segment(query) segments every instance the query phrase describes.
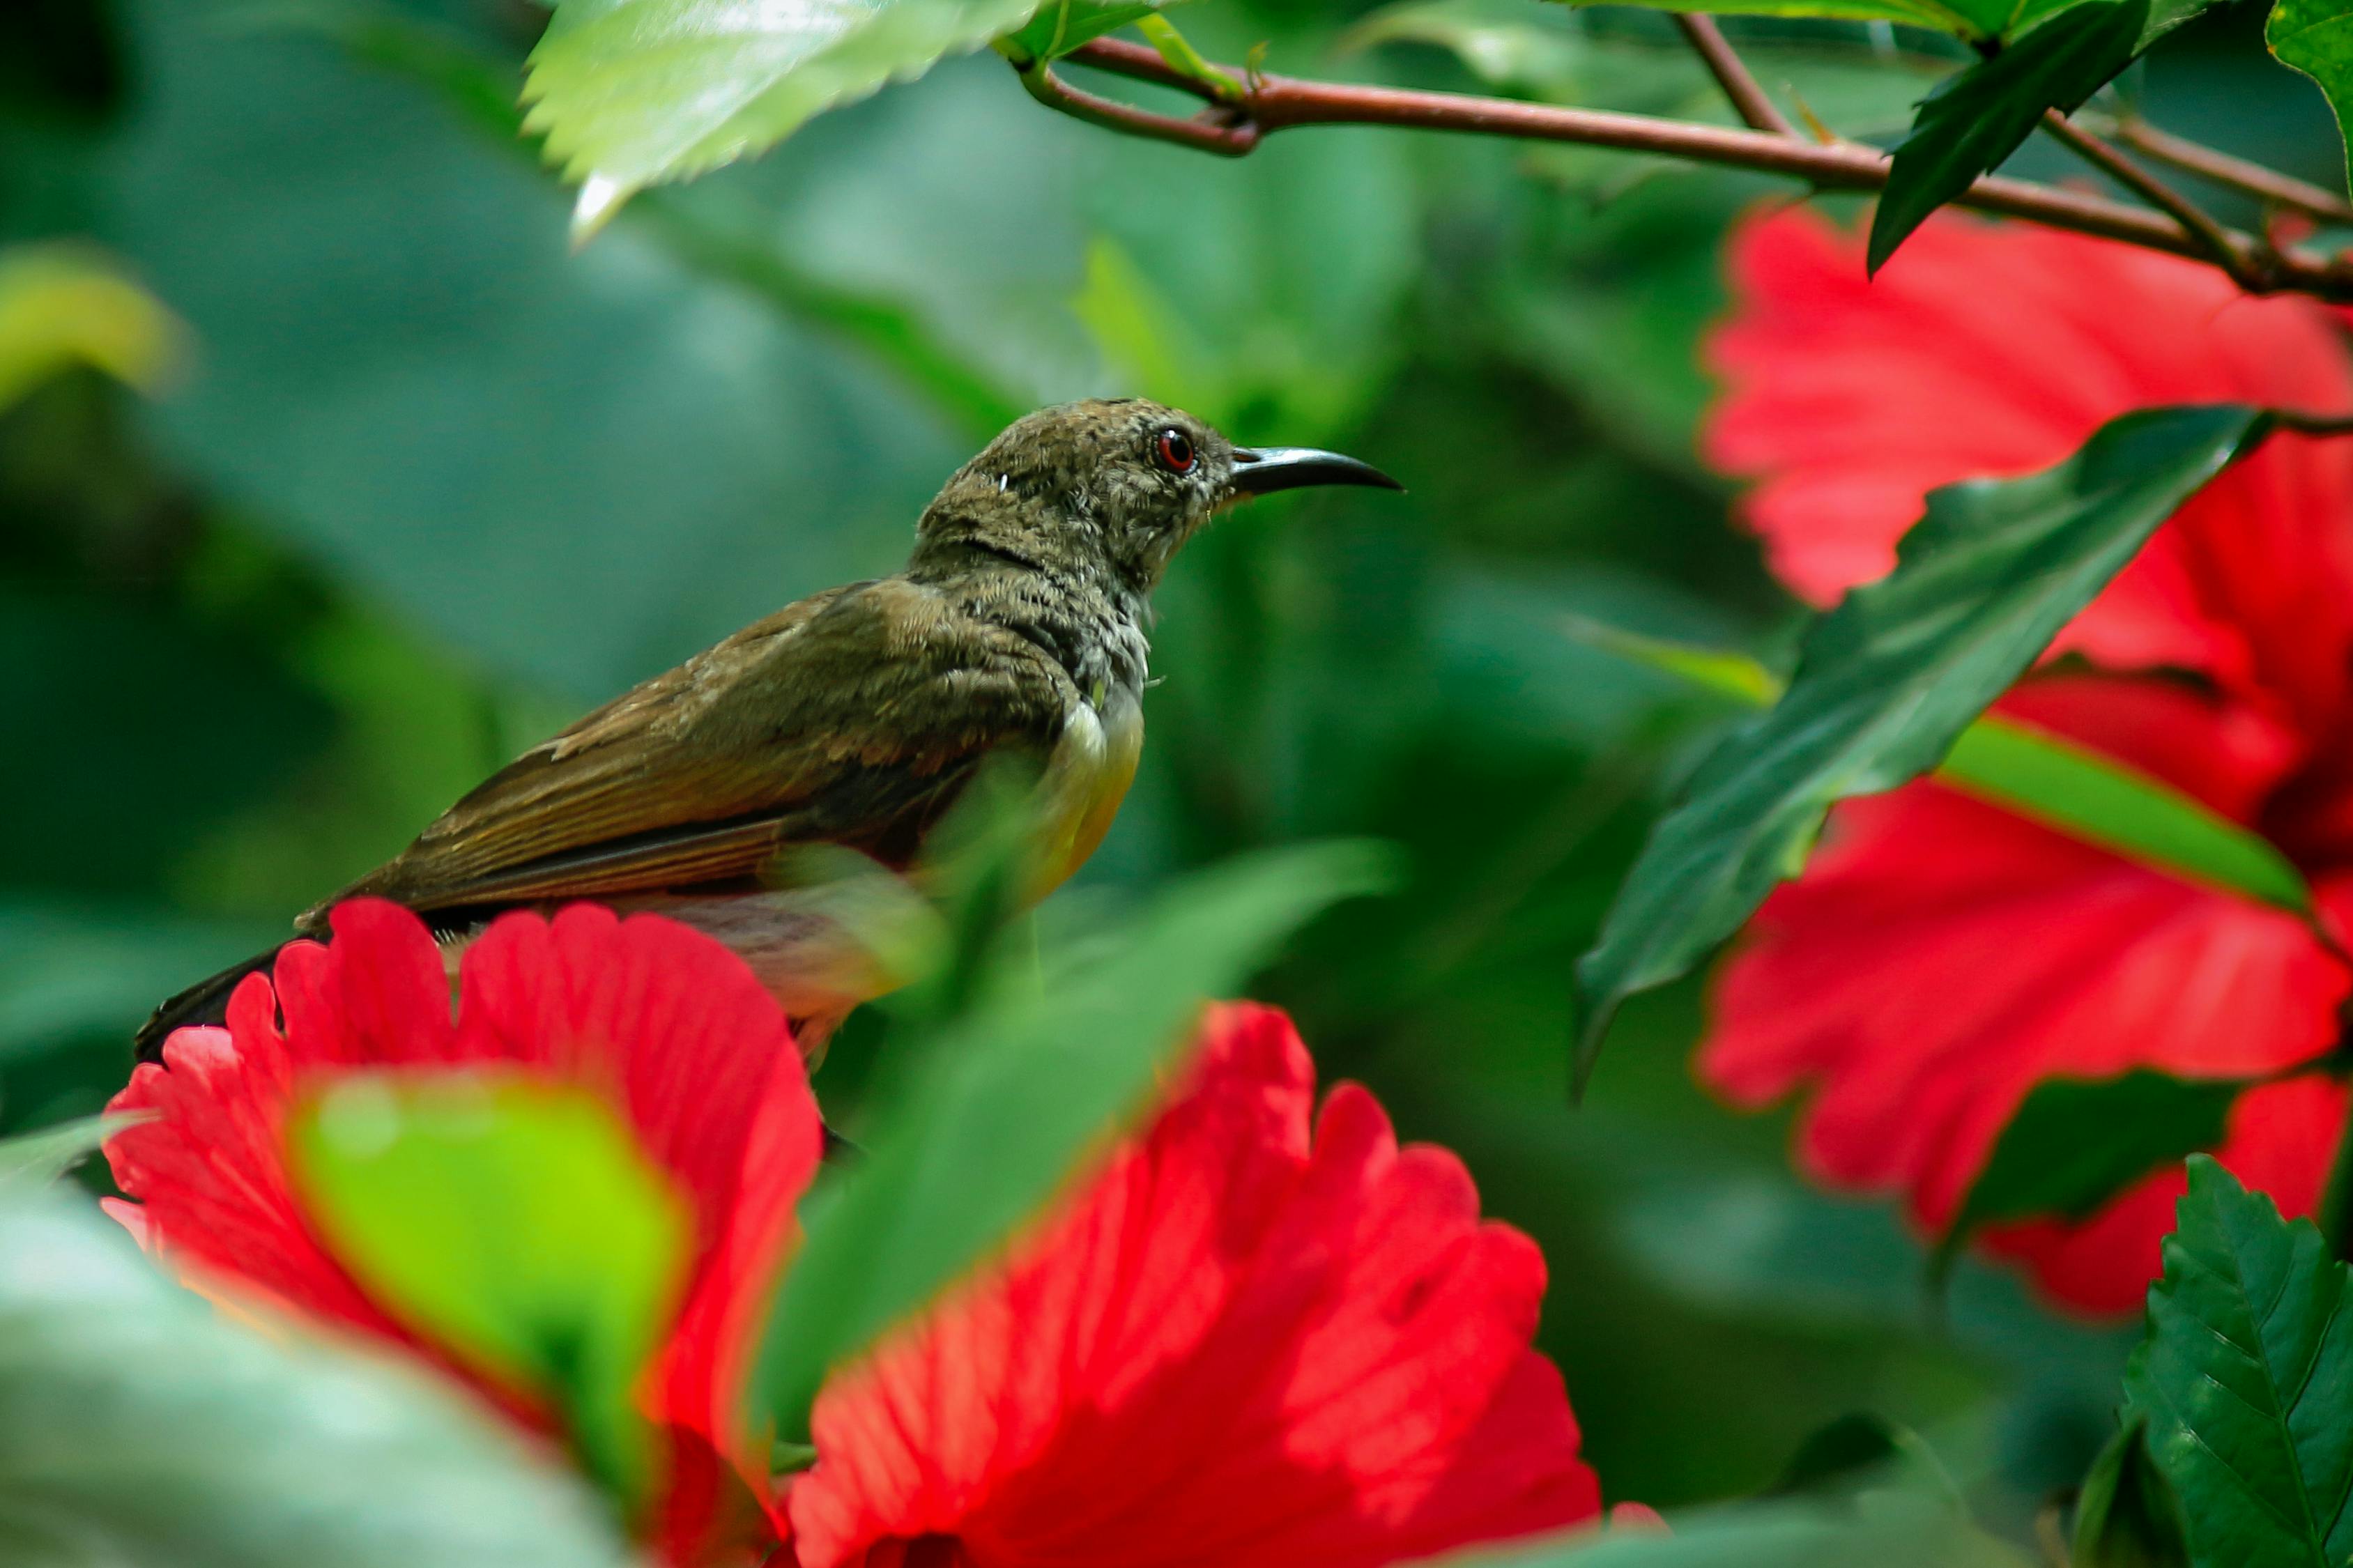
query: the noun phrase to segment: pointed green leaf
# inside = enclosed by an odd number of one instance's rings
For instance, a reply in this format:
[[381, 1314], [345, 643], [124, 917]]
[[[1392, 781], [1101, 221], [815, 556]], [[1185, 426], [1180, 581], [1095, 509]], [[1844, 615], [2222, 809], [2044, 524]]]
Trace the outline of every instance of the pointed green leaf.
[[0, 1561], [22, 1568], [610, 1568], [631, 1562], [593, 1495], [466, 1395], [425, 1369], [287, 1333], [258, 1333], [161, 1277], [120, 1228], [67, 1195], [0, 1184]]
[[581, 186], [575, 224], [590, 233], [635, 191], [654, 184], [690, 177], [771, 146], [822, 110], [867, 96], [891, 80], [917, 77], [944, 57], [970, 51], [1029, 21], [1039, 0], [829, 0], [807, 5], [746, 6], [729, 0], [561, 0], [528, 66], [526, 130], [545, 133], [547, 151]]
[[1947, 1232], [1951, 1243], [1981, 1226], [2039, 1216], [2081, 1220], [2150, 1173], [2221, 1143], [2232, 1101], [2249, 1086], [2242, 1079], [2193, 1080], [2139, 1069], [2120, 1077], [2094, 1081], [2051, 1079], [2035, 1086], [2003, 1131]]
[[1922, 102], [1911, 133], [1895, 150], [1887, 184], [1876, 202], [1867, 248], [1867, 268], [1874, 273], [1910, 234], [1937, 208], [1964, 192], [1974, 180], [1998, 167], [2034, 132], [2047, 109], [2071, 112], [2124, 68], [2138, 51], [2149, 16], [2148, 0], [2093, 0], [2056, 15], [2000, 52], [1950, 77]]
[[2264, 37], [2271, 52], [2284, 63], [2315, 79], [2326, 97], [2339, 126], [2339, 157], [2344, 153], [2347, 127], [2353, 124], [2353, 0], [2278, 0], [2267, 20]]
[[682, 1199], [604, 1101], [583, 1092], [518, 1079], [453, 1073], [414, 1079], [387, 1074], [346, 1079], [299, 1114], [289, 1134], [297, 1178], [313, 1220], [353, 1275], [401, 1320], [498, 1377], [547, 1399], [561, 1410], [589, 1469], [623, 1499], [643, 1500], [652, 1455], [635, 1392], [679, 1299], [691, 1225]]
[[1177, 0], [1048, 0], [1026, 24], [1002, 40], [1008, 57], [1019, 62], [1058, 60], [1089, 41], [1153, 16]]
[[1965, 730], [1938, 770], [1939, 780], [2079, 838], [2199, 883], [2232, 890], [2263, 903], [2307, 915], [2314, 910], [2312, 889], [2302, 873], [2269, 841], [2150, 776], [2059, 736], [2005, 716], [1991, 715]]
[[116, 1133], [145, 1119], [144, 1113], [89, 1116], [0, 1141], [0, 1182], [21, 1182], [37, 1184], [60, 1178]]
[[1581, 1084], [1610, 1017], [1625, 997], [1684, 974], [1746, 920], [1775, 885], [1796, 869], [1835, 800], [1887, 790], [1935, 766], [1970, 721], [2012, 682], [2178, 506], [2253, 443], [2267, 426], [2261, 412], [2239, 405], [2138, 411], [2105, 425], [2068, 461], [2032, 476], [1950, 486], [1930, 494], [1926, 517], [1905, 536], [1895, 570], [1883, 581], [1856, 590], [1809, 631], [1790, 688], [1774, 708], [1725, 738], [1696, 772], [1683, 801], [1658, 821], [1604, 922], [1598, 943], [1577, 963], [1577, 1079]]
[[1188, 878], [1116, 938], [1107, 954], [1059, 979], [1041, 994], [997, 998], [925, 1047], [922, 1071], [861, 1151], [803, 1206], [806, 1239], [777, 1292], [751, 1394], [755, 1422], [765, 1417], [788, 1442], [806, 1435], [808, 1406], [825, 1373], [931, 1298], [1005, 1237], [1069, 1181], [1073, 1164], [1144, 1098], [1205, 1001], [1240, 984], [1294, 929], [1335, 900], [1371, 890], [1386, 879], [1386, 858], [1363, 844], [1336, 844], [1250, 857]]
[[[2299, 869], [2266, 839], [2163, 781], [2050, 731], [2001, 714], [1986, 714], [1969, 724], [1935, 773], [1940, 783], [2152, 868], [2310, 917], [2315, 911], [2312, 889]], [[1781, 694], [1781, 682], [1752, 657], [1651, 637], [1578, 618], [1567, 627], [1572, 637], [1749, 707], [1767, 707]]]
[[2149, 1290], [2147, 1334], [2126, 1364], [2126, 1419], [2145, 1421], [2149, 1457], [2178, 1500], [2190, 1563], [2198, 1568], [2324, 1568], [2353, 1555], [2353, 1268], [2332, 1258], [2319, 1231], [2308, 1221], [2284, 1222], [2268, 1194], [2249, 1192], [2211, 1157], [2193, 1156], [2175, 1231], [2163, 1244], [2163, 1277]]
[[2178, 1503], [2147, 1452], [2145, 1420], [2129, 1419], [2103, 1450], [2083, 1485], [2077, 1500], [2069, 1568], [2189, 1568]]

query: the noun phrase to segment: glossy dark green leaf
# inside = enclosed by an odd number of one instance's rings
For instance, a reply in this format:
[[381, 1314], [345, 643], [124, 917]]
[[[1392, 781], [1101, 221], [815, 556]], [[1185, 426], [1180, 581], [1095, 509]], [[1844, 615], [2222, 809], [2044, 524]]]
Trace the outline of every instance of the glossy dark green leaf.
[[2076, 1506], [2070, 1559], [2071, 1568], [2189, 1568], [2178, 1502], [2147, 1453], [2145, 1420], [2130, 1419], [2102, 1451], [2082, 1486]]
[[2147, 1334], [2128, 1362], [2124, 1381], [2126, 1421], [2145, 1421], [2148, 1455], [2176, 1499], [2194, 1568], [2266, 1568], [2343, 1563], [2353, 1552], [2353, 1278], [2308, 1220], [2284, 1221], [2269, 1195], [2247, 1191], [2214, 1160], [2199, 1154], [2189, 1161], [2189, 1187], [2178, 1208], [2177, 1229], [2163, 1243], [2164, 1275], [2149, 1290]]
[[1809, 631], [1789, 688], [1776, 707], [1726, 736], [1696, 771], [1683, 801], [1660, 819], [1576, 973], [1577, 1080], [1581, 1083], [1613, 1012], [1626, 996], [1683, 975], [1741, 924], [1777, 883], [1799, 869], [1831, 804], [1889, 789], [1935, 766], [1971, 720], [2009, 686], [2179, 504], [2253, 443], [2266, 426], [2261, 412], [2237, 405], [2141, 411], [2110, 422], [2063, 464], [2022, 479], [1968, 482], [1932, 492], [1926, 515], [1904, 539], [1895, 570], [1883, 581], [1856, 590]]
[[2264, 37], [2271, 52], [2284, 63], [2315, 79], [2324, 93], [2338, 124], [2340, 155], [2344, 151], [2348, 125], [2353, 125], [2353, 5], [2347, 0], [2278, 0], [2266, 21]]
[[2195, 1152], [2212, 1149], [2222, 1140], [2230, 1107], [2247, 1086], [2242, 1080], [2189, 1080], [2150, 1070], [2137, 1070], [2097, 1082], [2053, 1079], [2036, 1085], [2005, 1128], [1952, 1223], [1955, 1238], [1980, 1226], [2047, 1215], [2080, 1221], [2139, 1180]]
[[744, 7], [723, 0], [562, 0], [532, 58], [525, 95], [532, 107], [527, 121], [580, 188], [575, 226], [592, 231], [638, 188], [696, 174], [766, 148], [828, 107], [866, 96], [891, 80], [917, 77], [944, 56], [967, 52], [1027, 22], [1039, 0], [899, 0], [877, 5]]
[[807, 1235], [774, 1304], [750, 1397], [754, 1421], [769, 1420], [788, 1441], [805, 1434], [807, 1408], [825, 1373], [935, 1294], [1069, 1182], [1072, 1166], [1117, 1119], [1135, 1110], [1204, 1001], [1235, 987], [1297, 926], [1334, 900], [1372, 889], [1385, 879], [1386, 858], [1366, 845], [1338, 844], [1263, 854], [1194, 875], [1113, 938], [1108, 952], [1030, 994], [1003, 995], [927, 1045], [921, 1072], [861, 1142], [861, 1151], [803, 1206]]
[[[2070, 835], [2194, 882], [2308, 915], [2314, 909], [2312, 889], [2300, 870], [2269, 841], [2163, 781], [2061, 736], [2004, 715], [1988, 714], [1969, 723], [1935, 773], [1941, 782]], [[1747, 707], [1767, 707], [1781, 694], [1782, 683], [1752, 656], [1655, 638], [1578, 617], [1564, 626], [1577, 640], [1670, 674], [1699, 689]]]
[[2031, 135], [2049, 109], [2071, 112], [2123, 69], [2139, 48], [2149, 17], [2149, 0], [2089, 0], [2045, 21], [2002, 51], [1950, 77], [1923, 101], [1911, 132], [1894, 152], [1887, 184], [1877, 201], [1869, 235], [1866, 267], [1874, 273], [1920, 224], [1978, 177], [1995, 170]]
[[630, 1559], [589, 1493], [463, 1394], [419, 1369], [244, 1327], [160, 1277], [125, 1235], [79, 1200], [0, 1185], [0, 1560], [18, 1568], [619, 1568]]
[[470, 1362], [555, 1404], [590, 1468], [623, 1498], [643, 1499], [653, 1458], [636, 1393], [678, 1301], [691, 1232], [683, 1200], [603, 1100], [533, 1082], [452, 1075], [410, 1082], [382, 1076], [348, 1079], [299, 1115], [289, 1135], [299, 1183], [314, 1222], [356, 1279], [406, 1322]]

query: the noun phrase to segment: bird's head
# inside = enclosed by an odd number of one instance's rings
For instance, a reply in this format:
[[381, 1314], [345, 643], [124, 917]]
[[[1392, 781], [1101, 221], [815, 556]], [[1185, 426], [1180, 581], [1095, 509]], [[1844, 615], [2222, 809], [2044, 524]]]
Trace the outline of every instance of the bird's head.
[[1043, 409], [1018, 419], [951, 479], [923, 517], [920, 544], [978, 549], [1050, 571], [1109, 570], [1136, 592], [1148, 593], [1182, 543], [1218, 511], [1260, 494], [1311, 485], [1369, 485], [1400, 489], [1396, 480], [1357, 459], [1314, 448], [1237, 447], [1205, 421], [1141, 397], [1074, 402]]

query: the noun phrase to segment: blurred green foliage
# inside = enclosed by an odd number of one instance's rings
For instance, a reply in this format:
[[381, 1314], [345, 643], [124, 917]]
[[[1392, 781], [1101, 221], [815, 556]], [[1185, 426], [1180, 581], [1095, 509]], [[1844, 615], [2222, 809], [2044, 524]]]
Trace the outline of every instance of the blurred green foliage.
[[[1662, 794], [1724, 717], [1672, 679], [1571, 639], [1573, 616], [1714, 646], [1769, 647], [1793, 619], [1691, 449], [1707, 389], [1693, 349], [1723, 302], [1716, 244], [1735, 211], [1785, 186], [1622, 160], [1350, 129], [1285, 135], [1240, 163], [1121, 140], [1043, 112], [986, 56], [815, 121], [768, 157], [634, 203], [575, 254], [566, 193], [514, 136], [512, 101], [545, 14], [518, 0], [47, 0], [0, 9], [0, 247], [69, 240], [108, 258], [185, 325], [181, 374], [151, 395], [72, 367], [0, 416], [0, 1129], [94, 1112], [127, 1072], [127, 1031], [161, 994], [281, 932], [289, 914], [385, 856], [488, 769], [593, 703], [792, 597], [896, 563], [923, 500], [1005, 411], [1095, 391], [1175, 396], [1243, 440], [1327, 443], [1379, 461], [1411, 494], [1287, 499], [1229, 518], [1188, 550], [1163, 593], [1144, 773], [1104, 850], [1040, 918], [1078, 927], [1175, 873], [1239, 850], [1335, 835], [1394, 839], [1409, 868], [1402, 891], [1325, 916], [1254, 991], [1295, 1009], [1324, 1074], [1371, 1082], [1408, 1133], [1458, 1148], [1493, 1212], [1536, 1236], [1553, 1268], [1546, 1326], [1609, 1493], [1668, 1505], [1761, 1488], [1825, 1422], [1867, 1407], [1926, 1433], [1988, 1520], [2016, 1530], [2107, 1440], [2123, 1337], [2055, 1320], [2005, 1278], [1965, 1265], [1939, 1307], [1924, 1292], [1922, 1250], [1885, 1209], [1813, 1195], [1787, 1171], [1779, 1121], [1734, 1119], [1689, 1081], [1699, 991], [1688, 984], [1630, 1005], [1583, 1110], [1566, 1105], [1567, 977]], [[1536, 13], [1550, 40], [1482, 52], [1451, 10], [1373, 16], [1357, 0], [1223, 0], [1185, 13], [1187, 32], [1216, 58], [1269, 41], [1273, 67], [1469, 87], [1482, 74], [1606, 107], [1701, 103], [1707, 81], [1654, 15]], [[2228, 9], [2167, 39], [2130, 84], [2162, 121], [2306, 173], [2329, 131], [2319, 94], [2262, 54], [2259, 17]], [[1829, 113], [1830, 81], [1890, 46], [1859, 25], [1728, 23], [1789, 67], [1771, 84]], [[837, 1120], [849, 1115], [895, 1023], [879, 1010], [849, 1025], [817, 1085]]]

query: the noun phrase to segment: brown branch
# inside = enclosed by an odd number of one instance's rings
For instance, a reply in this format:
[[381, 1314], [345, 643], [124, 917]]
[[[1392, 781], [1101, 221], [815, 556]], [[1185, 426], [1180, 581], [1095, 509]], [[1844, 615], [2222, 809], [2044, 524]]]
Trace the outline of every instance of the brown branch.
[[2207, 257], [2245, 291], [2259, 293], [2271, 291], [2270, 247], [2232, 234], [2204, 210], [2097, 137], [2074, 123], [2054, 108], [2045, 110], [2042, 128], [2086, 161], [2174, 219], [2198, 241]]
[[[1119, 131], [1231, 155], [1248, 153], [1268, 134], [1294, 127], [1322, 124], [1369, 124], [1594, 145], [1789, 176], [1825, 190], [1877, 192], [1889, 178], [1889, 157], [1877, 149], [1852, 143], [1819, 144], [1801, 138], [1646, 116], [1483, 97], [1256, 75], [1240, 105], [1216, 105], [1189, 119], [1149, 111], [1076, 91], [1034, 65], [1023, 77], [1040, 101]], [[1991, 175], [1978, 179], [1957, 199], [1958, 205], [2200, 260], [2213, 260], [2208, 247], [2172, 216], [2090, 194]], [[1070, 61], [1205, 98], [1204, 89], [1172, 69], [1147, 46], [1099, 37], [1071, 54]], [[2339, 302], [2353, 302], [2353, 268], [2302, 250], [2273, 256], [2263, 286]], [[2251, 238], [2225, 230], [2235, 245], [2253, 247]]]
[[2111, 121], [2105, 133], [2146, 156], [2212, 183], [2274, 205], [2298, 212], [2327, 224], [2353, 226], [2353, 204], [2326, 188], [2164, 131], [2134, 115]]
[[1673, 21], [1713, 76], [1743, 121], [1753, 130], [1794, 137], [1795, 128], [1774, 103], [1711, 16], [1675, 12]]

